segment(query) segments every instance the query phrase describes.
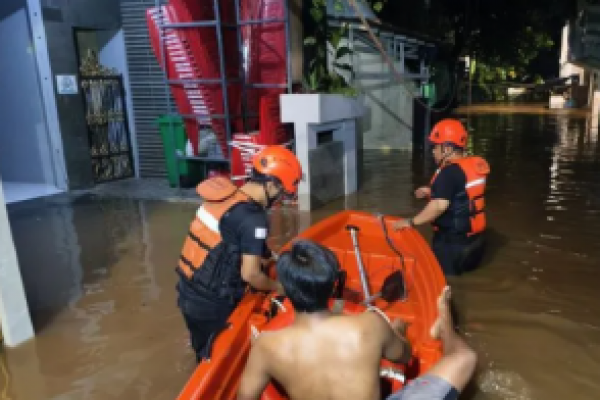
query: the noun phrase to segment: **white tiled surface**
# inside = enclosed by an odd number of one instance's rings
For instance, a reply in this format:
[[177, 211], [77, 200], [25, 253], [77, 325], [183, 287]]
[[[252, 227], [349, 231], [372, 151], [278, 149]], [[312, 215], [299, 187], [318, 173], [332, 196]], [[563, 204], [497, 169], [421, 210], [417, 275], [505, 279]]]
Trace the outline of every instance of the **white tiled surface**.
[[6, 204], [27, 200], [39, 197], [47, 196], [61, 193], [61, 191], [54, 186], [46, 184], [23, 183], [2, 181], [5, 200]]

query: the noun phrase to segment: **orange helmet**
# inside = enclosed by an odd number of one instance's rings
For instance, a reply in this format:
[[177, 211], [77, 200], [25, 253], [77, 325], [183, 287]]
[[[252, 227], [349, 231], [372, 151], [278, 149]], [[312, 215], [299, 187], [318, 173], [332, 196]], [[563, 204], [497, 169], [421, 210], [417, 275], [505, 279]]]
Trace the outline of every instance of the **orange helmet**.
[[465, 148], [467, 141], [467, 137], [468, 135], [466, 129], [460, 121], [455, 119], [445, 119], [438, 122], [433, 128], [429, 137], [429, 141], [435, 144], [439, 144], [450, 143], [461, 148]]
[[274, 145], [266, 147], [254, 156], [252, 163], [254, 170], [261, 174], [271, 177], [277, 178], [282, 185], [285, 192], [292, 195], [296, 193], [298, 184], [302, 177], [302, 169], [300, 163], [294, 153], [282, 146]]

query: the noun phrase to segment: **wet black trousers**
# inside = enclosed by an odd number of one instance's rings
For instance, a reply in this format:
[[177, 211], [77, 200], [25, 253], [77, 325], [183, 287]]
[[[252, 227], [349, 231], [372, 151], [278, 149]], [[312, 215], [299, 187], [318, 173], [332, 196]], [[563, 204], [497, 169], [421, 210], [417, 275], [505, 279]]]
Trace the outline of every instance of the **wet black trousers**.
[[220, 317], [207, 319], [194, 315], [190, 315], [182, 312], [183, 317], [190, 334], [191, 345], [194, 350], [196, 357], [196, 361], [199, 363], [202, 359], [206, 359], [210, 358], [212, 344], [218, 335], [225, 327], [230, 313], [223, 313]]
[[185, 322], [190, 334], [191, 345], [195, 352], [197, 362], [210, 358], [211, 354], [212, 345], [217, 336], [227, 327], [227, 320], [235, 308], [238, 303], [218, 300], [207, 294], [202, 294], [194, 290], [186, 283], [180, 281], [177, 288], [179, 293], [178, 304]]
[[443, 270], [445, 276], [456, 276], [473, 270], [479, 266], [485, 252], [486, 243], [484, 233], [468, 237], [439, 232], [434, 233], [432, 244], [432, 248]]

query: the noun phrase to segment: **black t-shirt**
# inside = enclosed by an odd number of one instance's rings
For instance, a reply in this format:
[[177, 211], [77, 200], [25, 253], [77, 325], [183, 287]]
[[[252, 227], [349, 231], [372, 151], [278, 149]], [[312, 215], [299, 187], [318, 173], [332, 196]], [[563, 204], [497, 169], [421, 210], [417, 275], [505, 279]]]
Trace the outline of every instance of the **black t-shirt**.
[[[455, 163], [445, 167], [440, 171], [431, 188], [431, 199], [443, 199], [448, 200], [451, 202], [454, 200], [456, 195], [465, 190], [466, 182], [466, 176], [462, 169]], [[449, 208], [435, 221], [435, 224], [441, 227], [453, 227], [453, 217]]]
[[221, 233], [222, 240], [225, 242], [239, 245], [241, 250], [241, 254], [261, 256], [267, 256], [269, 253], [266, 243], [269, 231], [268, 220], [267, 214], [264, 208], [256, 202], [251, 201], [237, 204], [224, 214], [220, 220], [219, 229]]

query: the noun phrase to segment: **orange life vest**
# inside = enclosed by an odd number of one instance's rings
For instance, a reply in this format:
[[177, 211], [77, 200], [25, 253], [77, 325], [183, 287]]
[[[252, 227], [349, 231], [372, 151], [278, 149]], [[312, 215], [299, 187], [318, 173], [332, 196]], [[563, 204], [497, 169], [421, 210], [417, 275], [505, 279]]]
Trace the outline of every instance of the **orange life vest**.
[[249, 201], [249, 197], [238, 189], [229, 179], [222, 177], [216, 177], [207, 180], [198, 185], [197, 190], [203, 202], [190, 226], [189, 231], [184, 243], [177, 268], [180, 274], [191, 284], [205, 293], [217, 295], [217, 297], [239, 297], [243, 286], [240, 269], [241, 256], [237, 244], [223, 243], [219, 228], [219, 223], [224, 214], [237, 204]]
[[[452, 164], [458, 165], [464, 173], [466, 177], [466, 184], [463, 192], [458, 193], [450, 203], [448, 210], [453, 215], [453, 225], [449, 230], [453, 233], [465, 234], [468, 236], [483, 232], [486, 227], [486, 220], [484, 211], [485, 205], [485, 201], [484, 197], [486, 185], [486, 180], [487, 176], [490, 172], [489, 164], [482, 158], [477, 156], [471, 156], [449, 161], [442, 167], [437, 170], [431, 180], [431, 186], [435, 182], [440, 171], [444, 168]], [[434, 228], [438, 230], [442, 228], [434, 223]]]

